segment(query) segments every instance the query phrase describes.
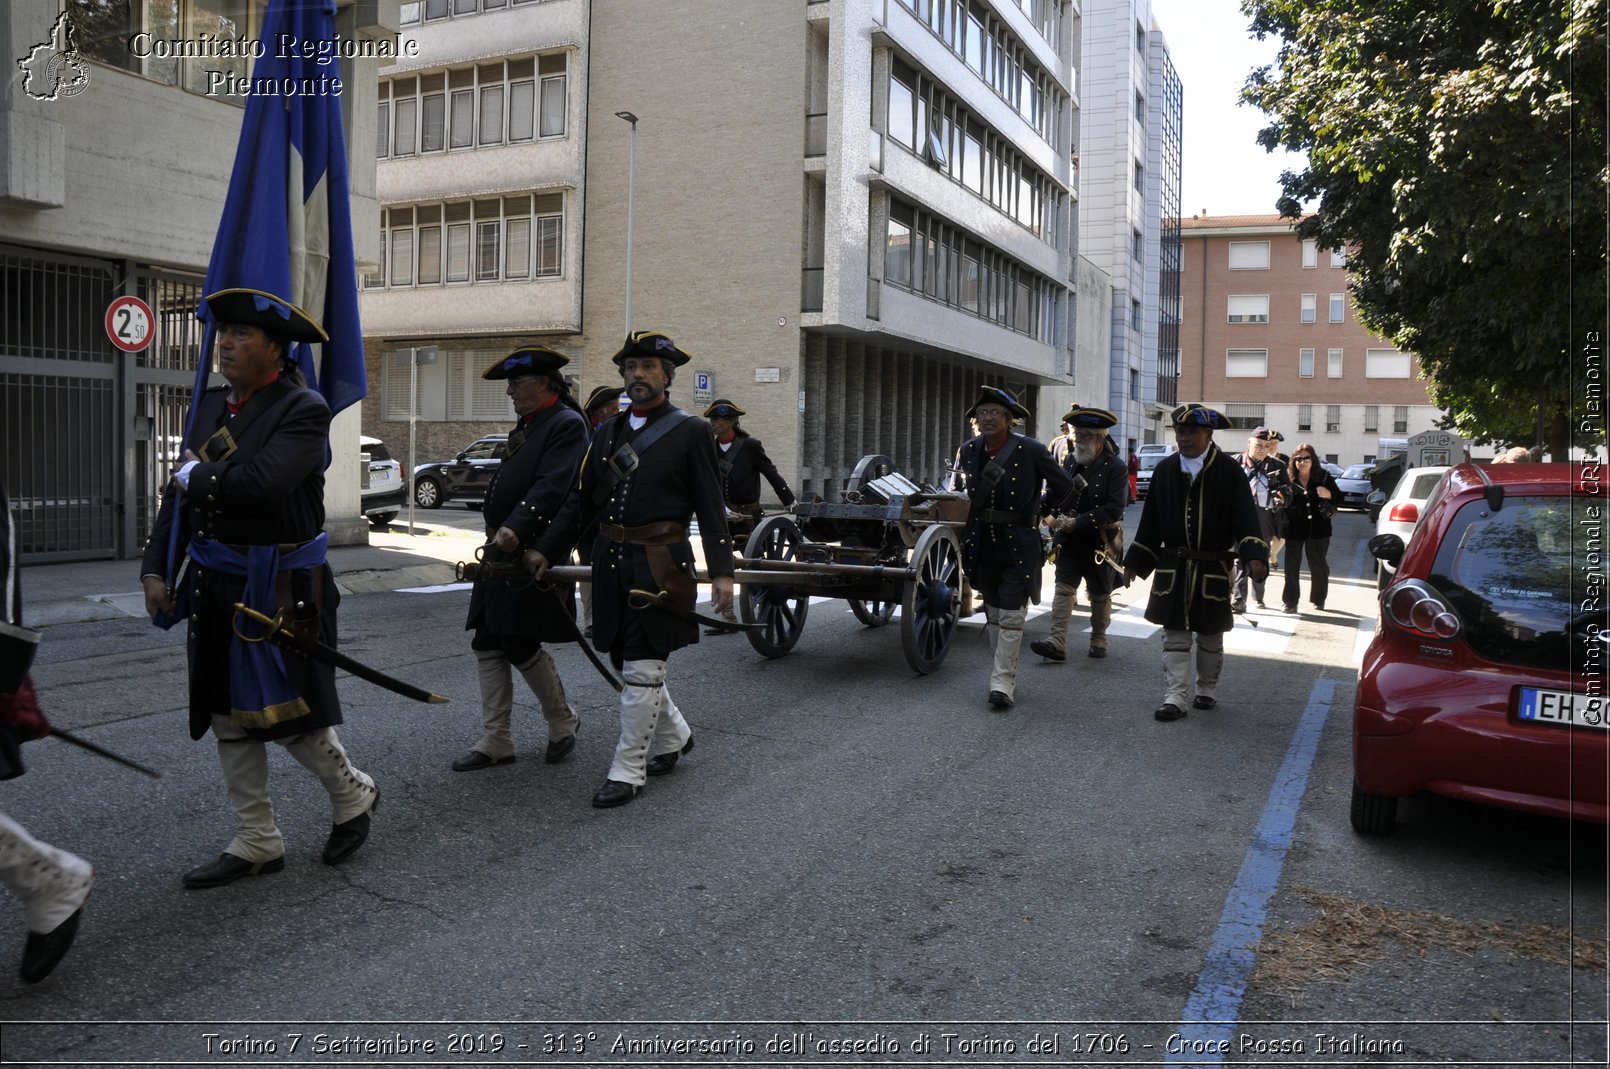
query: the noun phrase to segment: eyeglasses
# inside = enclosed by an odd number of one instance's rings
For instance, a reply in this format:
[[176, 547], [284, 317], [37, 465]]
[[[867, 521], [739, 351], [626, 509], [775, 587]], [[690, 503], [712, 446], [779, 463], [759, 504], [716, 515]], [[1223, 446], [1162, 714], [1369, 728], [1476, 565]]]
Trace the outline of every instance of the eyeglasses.
[[1295, 462], [1304, 463], [1312, 462], [1315, 458], [1312, 456], [1300, 455], [1293, 458]]

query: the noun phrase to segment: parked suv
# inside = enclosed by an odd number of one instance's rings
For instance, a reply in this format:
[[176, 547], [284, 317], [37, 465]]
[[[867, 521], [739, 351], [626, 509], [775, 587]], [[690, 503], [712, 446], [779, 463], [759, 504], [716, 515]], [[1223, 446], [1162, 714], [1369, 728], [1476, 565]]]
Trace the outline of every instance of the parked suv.
[[406, 499], [407, 492], [399, 463], [391, 457], [384, 443], [379, 439], [367, 436], [359, 436], [362, 469], [361, 484], [361, 502], [363, 514], [374, 527], [383, 529], [397, 516]]
[[1136, 452], [1140, 463], [1136, 478], [1136, 499], [1145, 499], [1148, 490], [1152, 472], [1158, 462], [1168, 455], [1177, 452], [1177, 445], [1169, 443], [1142, 444]]
[[1572, 493], [1576, 464], [1521, 464], [1481, 467], [1467, 463], [1452, 468], [1426, 507], [1408, 546], [1398, 534], [1376, 535], [1368, 545], [1373, 555], [1396, 566], [1395, 578], [1381, 596], [1381, 621], [1362, 662], [1354, 709], [1351, 823], [1360, 834], [1384, 834], [1395, 826], [1398, 798], [1422, 791], [1531, 812], [1606, 823], [1610, 735], [1606, 699], [1592, 688], [1605, 661], [1606, 617], [1603, 599], [1585, 595], [1584, 578], [1600, 572], [1598, 541], [1583, 534], [1598, 527], [1602, 497]]
[[452, 499], [465, 499], [470, 508], [478, 508], [482, 502], [487, 488], [507, 453], [507, 435], [495, 435], [478, 439], [451, 460], [428, 462], [414, 468], [413, 497], [415, 504], [423, 508], [435, 509]]

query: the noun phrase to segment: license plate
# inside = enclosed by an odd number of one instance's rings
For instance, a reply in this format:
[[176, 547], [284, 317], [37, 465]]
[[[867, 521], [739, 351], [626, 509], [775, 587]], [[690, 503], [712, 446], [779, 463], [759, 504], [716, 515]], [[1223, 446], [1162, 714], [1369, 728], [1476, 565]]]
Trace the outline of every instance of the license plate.
[[1537, 688], [1521, 688], [1519, 692], [1518, 717], [1524, 720], [1610, 730], [1610, 712], [1604, 698]]
[[389, 468], [372, 468], [369, 476], [370, 482], [370, 486], [381, 486], [391, 484], [394, 480], [393, 474]]

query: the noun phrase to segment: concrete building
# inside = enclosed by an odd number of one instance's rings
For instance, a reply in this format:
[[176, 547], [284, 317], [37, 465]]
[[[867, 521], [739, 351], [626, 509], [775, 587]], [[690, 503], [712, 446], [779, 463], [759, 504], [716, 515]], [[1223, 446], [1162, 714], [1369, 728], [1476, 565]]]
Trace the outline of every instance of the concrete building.
[[[451, 142], [454, 79], [500, 63], [511, 100], [519, 62], [562, 56], [567, 78], [564, 131], [528, 144], [394, 152], [379, 167], [390, 262], [398, 266], [394, 207], [414, 209], [414, 254], [425, 247], [418, 207], [558, 197], [558, 277], [412, 282], [393, 274], [365, 293], [372, 361], [383, 377], [399, 348], [437, 344], [447, 365], [445, 412], [440, 405], [426, 419], [443, 451], [508, 425], [508, 403], [472, 381], [499, 347], [536, 339], [570, 352], [583, 390], [619, 378], [610, 359], [628, 327], [662, 329], [696, 357], [678, 373], [672, 398], [696, 411], [725, 395], [748, 409], [745, 422], [799, 491], [830, 494], [842, 485], [860, 457], [887, 454], [914, 480], [938, 483], [967, 430], [963, 414], [982, 383], [1003, 383], [1021, 394], [1037, 416], [1031, 431], [1047, 436], [1086, 370], [1075, 366], [1073, 164], [1080, 6], [1067, 0], [819, 0], [818, 2], [715, 5], [702, 0], [468, 0], [429, 2], [410, 27], [423, 47], [416, 67], [386, 72], [396, 128], [402, 77], [447, 93]], [[365, 428], [396, 440], [407, 405], [366, 404]]]
[[[15, 0], [0, 7], [0, 53], [10, 66], [0, 97], [0, 434], [6, 483], [17, 511], [20, 556], [27, 561], [137, 556], [154, 517], [160, 487], [172, 469], [199, 354], [201, 333], [194, 315], [229, 180], [246, 97], [219, 90], [220, 79], [247, 77], [249, 59], [233, 56], [185, 56], [184, 43], [256, 40], [265, 5], [257, 0]], [[374, 259], [373, 121], [374, 59], [342, 60], [354, 219], [360, 259]], [[363, 540], [368, 529], [358, 516], [361, 473], [355, 408], [337, 419], [326, 500], [332, 541]], [[114, 297], [140, 296], [154, 311], [150, 346], [133, 355], [114, 347], [102, 322]], [[352, 40], [390, 39], [381, 4], [342, 0], [337, 33]]]
[[1080, 326], [1098, 313], [1104, 328], [1101, 371], [1078, 382], [1081, 397], [1110, 409], [1121, 418], [1112, 435], [1128, 453], [1142, 443], [1167, 440], [1165, 414], [1179, 399], [1174, 392], [1178, 372], [1180, 187], [1182, 179], [1183, 87], [1173, 66], [1164, 34], [1151, 17], [1151, 0], [1087, 0], [1083, 21], [1079, 163], [1079, 252], [1105, 280], [1107, 292], [1094, 304], [1095, 287], [1080, 286]]
[[[1380, 438], [1404, 438], [1433, 428], [1443, 413], [1430, 403], [1416, 358], [1369, 332], [1358, 320], [1349, 291], [1345, 255], [1296, 237], [1293, 222], [1274, 216], [1201, 217], [1183, 220], [1184, 268], [1180, 391], [1222, 410], [1239, 429], [1267, 425], [1284, 433], [1286, 453], [1299, 441], [1311, 442], [1321, 457], [1344, 466], [1376, 459]], [[1219, 435], [1226, 448], [1237, 444], [1230, 431]]]

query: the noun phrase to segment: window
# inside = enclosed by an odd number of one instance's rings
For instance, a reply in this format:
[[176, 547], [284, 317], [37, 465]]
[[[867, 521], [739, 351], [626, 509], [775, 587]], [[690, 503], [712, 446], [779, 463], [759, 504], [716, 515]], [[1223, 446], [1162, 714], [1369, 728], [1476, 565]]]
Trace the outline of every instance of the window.
[[[450, 146], [455, 149], [472, 147], [474, 143], [474, 88], [454, 89], [451, 95], [451, 123]], [[455, 86], [462, 80], [473, 84], [473, 72], [453, 72], [454, 75], [469, 74], [469, 79], [454, 78]]]
[[1134, 97], [1134, 112], [1136, 121], [1144, 128], [1146, 120], [1146, 108], [1145, 99], [1141, 92], [1137, 90]]
[[456, 284], [562, 276], [564, 193], [533, 194], [527, 193], [474, 201], [440, 202], [386, 208], [382, 218], [382, 261], [390, 270], [365, 276], [368, 288]]
[[[444, 150], [446, 143], [445, 117], [446, 99], [442, 91], [422, 96], [420, 152], [438, 152]], [[435, 80], [438, 86], [442, 83], [442, 75], [436, 75]]]
[[1333, 405], [1326, 406], [1326, 431], [1330, 433], [1336, 433], [1340, 431], [1341, 413], [1340, 405]]
[[[908, 288], [911, 286], [911, 225], [891, 215], [888, 225], [884, 278], [888, 282]], [[909, 219], [909, 210], [906, 214]]]
[[538, 65], [541, 82], [541, 122], [540, 137], [560, 137], [566, 133], [567, 56], [563, 53], [539, 57]]
[[889, 82], [887, 132], [892, 139], [910, 148], [916, 147], [914, 119], [915, 97], [912, 88], [892, 75]]
[[405, 99], [398, 99], [395, 103], [395, 130], [393, 142], [393, 151], [395, 156], [410, 156], [415, 153], [416, 141], [417, 100], [413, 95], [413, 79], [408, 79], [407, 91], [411, 94]]
[[441, 229], [438, 224], [441, 209], [437, 204], [419, 208], [418, 249], [418, 265], [417, 280], [420, 285], [437, 284], [441, 281]]
[[1379, 406], [1375, 405], [1366, 405], [1364, 408], [1364, 431], [1368, 433], [1376, 433], [1379, 429]]
[[1223, 413], [1235, 429], [1251, 430], [1266, 424], [1266, 407], [1261, 404], [1225, 404]]
[[391, 254], [389, 276], [389, 284], [393, 286], [407, 286], [412, 284], [414, 265], [414, 244], [413, 215], [411, 209], [391, 209], [387, 214], [392, 226], [390, 245]]
[[483, 84], [480, 91], [480, 111], [478, 143], [482, 145], [499, 144], [503, 142], [503, 108], [505, 88], [502, 84], [489, 85]]
[[1408, 428], [1408, 410], [1407, 406], [1395, 406], [1393, 415], [1394, 423], [1393, 429], [1394, 433], [1401, 434], [1406, 433]]
[[1300, 322], [1305, 323], [1315, 323], [1317, 311], [1317, 294], [1306, 293], [1301, 295], [1301, 307]]
[[1315, 373], [1315, 350], [1311, 348], [1305, 348], [1299, 350], [1299, 377], [1306, 378], [1312, 378]]
[[1263, 295], [1230, 295], [1228, 299], [1227, 322], [1232, 324], [1247, 323], [1269, 323], [1269, 295]]
[[385, 83], [381, 83], [380, 89], [382, 94], [382, 99], [378, 105], [376, 129], [377, 133], [377, 158], [387, 158], [390, 154], [390, 136], [391, 132], [390, 103], [384, 96], [389, 90], [389, 86]]
[[1230, 270], [1267, 270], [1270, 265], [1270, 243], [1266, 241], [1230, 241], [1228, 250], [1229, 256], [1228, 265]]
[[1343, 374], [1343, 350], [1339, 348], [1330, 348], [1327, 352], [1327, 378], [1341, 378]]
[[385, 286], [387, 260], [386, 245], [386, 232], [383, 225], [379, 234], [379, 252], [376, 270], [364, 276], [363, 282], [364, 288], [381, 288]]
[[537, 248], [537, 274], [541, 277], [558, 277], [562, 276], [563, 230], [563, 195], [559, 194], [539, 195], [536, 200]]
[[1333, 268], [1345, 268], [1346, 264], [1346, 256], [1345, 251], [1337, 250], [1330, 251], [1330, 266]]
[[1137, 229], [1133, 230], [1132, 241], [1132, 255], [1134, 260], [1138, 263], [1144, 263], [1144, 237], [1141, 231]]
[[1297, 418], [1298, 426], [1298, 430], [1304, 432], [1311, 431], [1312, 427], [1312, 405], [1308, 404], [1301, 404], [1298, 408], [1298, 414]]
[[1318, 256], [1317, 241], [1313, 239], [1303, 239], [1301, 243], [1302, 251], [1302, 268], [1317, 268]]
[[531, 140], [534, 132], [535, 85], [530, 79], [511, 83], [509, 87], [509, 139], [511, 143]]
[[1230, 378], [1267, 378], [1267, 349], [1229, 349], [1226, 354], [1225, 377]]
[[1131, 323], [1132, 329], [1138, 332], [1143, 331], [1144, 327], [1143, 306], [1141, 301], [1132, 299], [1131, 318]]
[[1332, 293], [1329, 297], [1329, 323], [1339, 323], [1344, 321], [1345, 311], [1345, 295], [1341, 293]]
[[1406, 379], [1411, 377], [1411, 367], [1410, 354], [1393, 349], [1366, 349], [1365, 378], [1389, 378]]
[[1131, 368], [1129, 371], [1129, 399], [1134, 400], [1140, 400], [1140, 373], [1138, 369]]
[[1145, 188], [1145, 177], [1143, 164], [1138, 159], [1134, 163], [1134, 187], [1137, 192], [1144, 194]]
[[494, 221], [476, 222], [476, 263], [475, 276], [477, 281], [496, 280], [499, 276], [501, 233], [500, 222]]

